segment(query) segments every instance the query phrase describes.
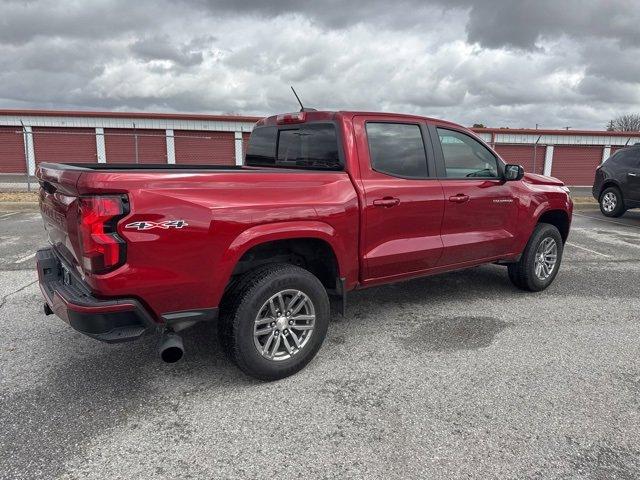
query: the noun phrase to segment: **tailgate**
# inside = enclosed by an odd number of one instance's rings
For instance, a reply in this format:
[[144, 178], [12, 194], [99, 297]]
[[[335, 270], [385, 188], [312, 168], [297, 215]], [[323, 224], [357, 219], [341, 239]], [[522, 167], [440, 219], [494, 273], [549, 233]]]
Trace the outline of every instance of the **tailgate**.
[[57, 252], [61, 255], [71, 264], [77, 267], [79, 263], [78, 216], [78, 193], [76, 186], [79, 178], [85, 170], [80, 168], [58, 164], [47, 164], [43, 163], [38, 168], [36, 175], [40, 184], [39, 195], [39, 201], [41, 213], [46, 231], [50, 242]]

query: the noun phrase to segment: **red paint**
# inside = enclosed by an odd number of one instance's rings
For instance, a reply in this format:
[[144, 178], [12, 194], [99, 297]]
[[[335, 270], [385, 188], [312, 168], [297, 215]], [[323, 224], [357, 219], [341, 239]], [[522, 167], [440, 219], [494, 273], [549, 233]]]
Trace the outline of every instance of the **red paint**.
[[[541, 214], [558, 209], [571, 217], [572, 203], [558, 180], [529, 173], [521, 181], [431, 178], [418, 181], [396, 178], [371, 170], [364, 122], [368, 120], [405, 122], [450, 127], [477, 137], [470, 131], [451, 123], [416, 116], [344, 112], [307, 112], [306, 121], [335, 121], [341, 133], [345, 164], [345, 172], [297, 171], [247, 167], [237, 170], [94, 170], [42, 165], [37, 176], [59, 189], [54, 194], [41, 191], [42, 210], [51, 239], [83, 275], [94, 295], [104, 299], [135, 298], [142, 302], [156, 319], [168, 312], [217, 307], [235, 266], [245, 252], [262, 243], [280, 239], [314, 238], [326, 242], [334, 252], [347, 289], [351, 289], [432, 274], [498, 260], [514, 260], [522, 251]], [[118, 222], [117, 233], [127, 244], [126, 264], [109, 273], [98, 275], [82, 271], [77, 260], [81, 256], [78, 238], [77, 196], [117, 194], [127, 194], [131, 212]], [[169, 220], [185, 220], [189, 226], [180, 228], [141, 230], [124, 229], [124, 225], [138, 221], [160, 222]], [[276, 116], [260, 121], [258, 125], [276, 125]]]
[[[452, 265], [457, 263], [504, 255], [517, 252], [513, 252], [514, 240], [517, 234], [518, 212], [514, 189], [510, 183], [499, 180], [451, 180], [443, 179], [441, 183], [444, 190], [445, 208], [440, 231], [444, 249], [439, 265]], [[451, 201], [457, 197], [465, 201]]]
[[438, 180], [401, 179], [374, 171], [371, 166], [364, 122], [368, 120], [387, 121], [389, 116], [379, 115], [360, 115], [355, 117], [353, 124], [354, 128], [361, 187], [363, 196], [361, 251], [365, 268], [360, 280], [365, 281], [375, 278], [391, 277], [414, 271], [424, 270], [435, 266], [442, 253], [443, 247], [440, 231], [444, 206], [443, 187]]

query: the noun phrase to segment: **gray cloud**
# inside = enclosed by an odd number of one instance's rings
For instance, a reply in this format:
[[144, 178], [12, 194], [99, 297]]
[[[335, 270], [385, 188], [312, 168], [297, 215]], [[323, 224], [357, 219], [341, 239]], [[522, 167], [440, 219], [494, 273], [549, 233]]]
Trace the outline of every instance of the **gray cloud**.
[[0, 41], [7, 44], [20, 45], [36, 39], [44, 41], [49, 38], [80, 38], [95, 39], [112, 38], [123, 34], [148, 29], [151, 11], [150, 6], [144, 2], [129, 2], [125, 0], [98, 0], [90, 2], [77, 2], [15, 1], [3, 2], [0, 8]]
[[506, 2], [498, 0], [488, 0], [482, 3], [468, 2], [459, 2], [472, 6], [467, 31], [469, 40], [490, 48], [509, 47], [532, 49], [541, 39], [565, 36], [580, 39], [594, 37], [617, 40], [624, 44], [640, 45], [640, 31], [638, 27], [640, 16], [635, 0], [538, 0], [534, 2]]
[[170, 61], [178, 65], [185, 67], [191, 67], [202, 63], [203, 59], [203, 50], [197, 47], [204, 44], [206, 39], [212, 43], [213, 37], [207, 39], [201, 38], [196, 38], [185, 44], [177, 44], [167, 35], [157, 35], [139, 39], [130, 45], [130, 50], [133, 55], [147, 61], [159, 60]]
[[156, 0], [99, 0], [90, 2], [6, 1], [0, 4], [0, 107], [127, 109], [259, 114], [269, 114], [297, 108], [288, 86], [294, 84], [306, 103], [320, 108], [401, 111], [442, 117], [468, 124], [477, 122], [499, 126], [532, 126], [538, 123], [548, 127], [601, 128], [615, 114], [640, 110], [640, 13], [632, 0], [600, 1], [580, 0], [526, 2], [453, 0], [341, 1]]
[[344, 2], [340, 0], [317, 1], [273, 0], [267, 2], [251, 0], [194, 0], [189, 2], [213, 13], [236, 14], [240, 12], [259, 18], [272, 18], [288, 13], [300, 14], [327, 28], [345, 28], [361, 23], [373, 23], [395, 29], [414, 28], [429, 28], [438, 18], [433, 15], [432, 5], [438, 5], [443, 8], [454, 8], [468, 12], [468, 40], [492, 48], [509, 47], [532, 49], [541, 38], [555, 38], [565, 35], [578, 38], [596, 36], [620, 40], [624, 44], [640, 45], [640, 13], [636, 0], [547, 0], [525, 1], [495, 0], [435, 0], [428, 2], [421, 0], [373, 0]]

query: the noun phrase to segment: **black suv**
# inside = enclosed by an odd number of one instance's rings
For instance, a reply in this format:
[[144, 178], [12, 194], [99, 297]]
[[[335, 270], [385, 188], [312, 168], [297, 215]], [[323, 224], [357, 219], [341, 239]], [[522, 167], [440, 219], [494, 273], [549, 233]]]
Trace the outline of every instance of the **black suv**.
[[594, 197], [599, 201], [601, 212], [607, 217], [618, 217], [624, 214], [628, 208], [640, 208], [640, 143], [630, 147], [619, 150], [597, 168], [592, 192]]

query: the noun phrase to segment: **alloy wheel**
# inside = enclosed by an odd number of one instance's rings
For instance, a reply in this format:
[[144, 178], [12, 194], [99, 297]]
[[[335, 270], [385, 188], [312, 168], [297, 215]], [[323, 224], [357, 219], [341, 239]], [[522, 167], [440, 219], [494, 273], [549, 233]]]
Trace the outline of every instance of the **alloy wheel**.
[[274, 361], [280, 361], [288, 359], [297, 354], [307, 345], [314, 330], [315, 318], [315, 309], [311, 300], [304, 292], [294, 289], [288, 289], [276, 293], [267, 300], [260, 309], [254, 321], [253, 337], [255, 349], [265, 358]]
[[556, 240], [550, 237], [546, 237], [539, 244], [535, 254], [534, 271], [537, 278], [544, 281], [550, 277], [554, 270], [556, 265], [558, 252], [558, 246]]
[[616, 194], [612, 192], [607, 192], [603, 197], [601, 203], [602, 203], [602, 207], [605, 212], [610, 213], [614, 211], [618, 203]]

